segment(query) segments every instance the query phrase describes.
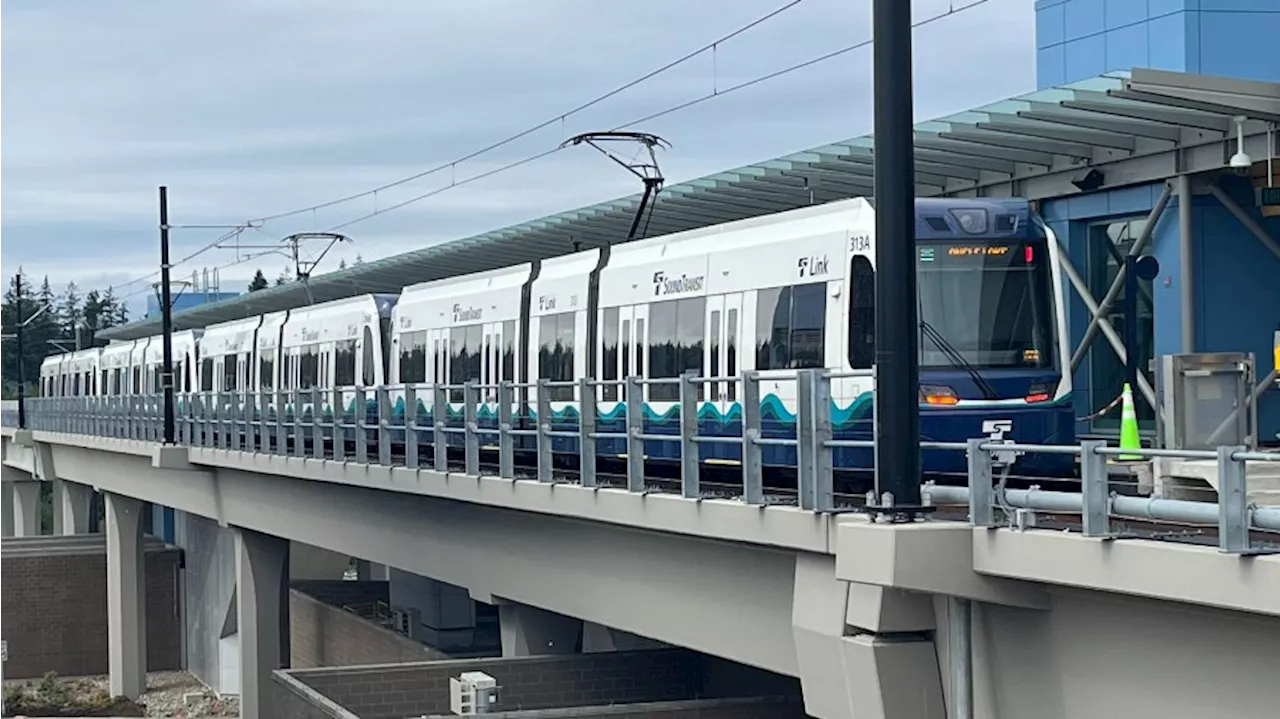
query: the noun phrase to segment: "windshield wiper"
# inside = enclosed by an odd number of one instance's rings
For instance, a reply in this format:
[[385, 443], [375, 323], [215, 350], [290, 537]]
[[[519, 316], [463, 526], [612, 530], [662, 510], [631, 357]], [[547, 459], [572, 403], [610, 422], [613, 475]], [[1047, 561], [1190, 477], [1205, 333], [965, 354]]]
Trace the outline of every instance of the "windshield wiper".
[[951, 362], [955, 367], [963, 369], [968, 373], [987, 400], [993, 400], [998, 398], [998, 393], [966, 359], [931, 324], [921, 319], [920, 327], [925, 333]]

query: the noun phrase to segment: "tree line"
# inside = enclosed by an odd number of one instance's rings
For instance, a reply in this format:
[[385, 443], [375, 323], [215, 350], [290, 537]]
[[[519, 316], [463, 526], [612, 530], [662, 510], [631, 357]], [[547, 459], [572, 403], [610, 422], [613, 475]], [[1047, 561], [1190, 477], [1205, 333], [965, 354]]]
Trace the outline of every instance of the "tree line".
[[[23, 329], [24, 349], [21, 362], [28, 389], [35, 388], [41, 363], [48, 355], [101, 344], [95, 336], [101, 331], [127, 322], [129, 318], [128, 306], [109, 289], [104, 291], [92, 290], [82, 295], [79, 287], [73, 281], [60, 293], [54, 293], [46, 276], [39, 286], [33, 286], [30, 279], [20, 271], [12, 278], [0, 304], [0, 323], [4, 337], [0, 347], [0, 369], [6, 398], [16, 392], [19, 361], [17, 351], [16, 332], [19, 321], [25, 322]], [[21, 298], [21, 321], [19, 315], [19, 297]]]

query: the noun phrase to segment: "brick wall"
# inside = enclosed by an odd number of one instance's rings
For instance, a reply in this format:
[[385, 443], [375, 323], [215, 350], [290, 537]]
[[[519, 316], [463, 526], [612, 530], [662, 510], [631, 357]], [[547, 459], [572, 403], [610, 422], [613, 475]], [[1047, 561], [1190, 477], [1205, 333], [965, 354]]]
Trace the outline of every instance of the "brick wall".
[[271, 705], [265, 715], [284, 719], [360, 719], [295, 678], [286, 670], [277, 670], [272, 673], [273, 686], [269, 688]]
[[508, 710], [600, 705], [689, 699], [698, 696], [703, 687], [703, 664], [700, 655], [682, 649], [521, 658], [439, 661], [410, 664], [293, 671], [289, 674], [363, 719], [377, 719], [449, 713], [449, 679], [464, 671], [481, 670], [495, 677], [502, 689], [502, 706]]
[[445, 654], [346, 610], [322, 602], [297, 589], [290, 589], [290, 663], [293, 668], [328, 667], [424, 661], [449, 658]]
[[[9, 659], [4, 666], [5, 679], [34, 678], [51, 671], [67, 677], [108, 673], [107, 638], [105, 534], [53, 537], [5, 538], [0, 555], [0, 601], [3, 607], [4, 638], [8, 641]], [[147, 663], [149, 670], [172, 670], [181, 668], [181, 622], [176, 591], [181, 551], [149, 540], [145, 551]]]

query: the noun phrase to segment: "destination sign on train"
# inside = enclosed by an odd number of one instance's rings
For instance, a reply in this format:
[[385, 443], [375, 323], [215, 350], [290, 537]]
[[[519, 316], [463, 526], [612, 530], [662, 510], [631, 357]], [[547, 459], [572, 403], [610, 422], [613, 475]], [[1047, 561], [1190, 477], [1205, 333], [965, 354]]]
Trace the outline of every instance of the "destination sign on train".
[[948, 247], [947, 254], [954, 257], [983, 256], [1003, 256], [1008, 254], [1011, 250], [1011, 245], [966, 245]]

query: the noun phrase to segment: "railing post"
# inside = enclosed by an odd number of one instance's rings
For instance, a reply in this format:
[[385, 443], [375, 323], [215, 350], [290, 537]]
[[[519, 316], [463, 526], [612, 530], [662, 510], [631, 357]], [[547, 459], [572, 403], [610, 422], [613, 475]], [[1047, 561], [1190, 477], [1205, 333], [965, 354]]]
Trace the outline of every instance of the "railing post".
[[539, 378], [536, 385], [536, 437], [537, 459], [536, 475], [539, 482], [553, 482], [552, 465], [553, 461], [552, 444], [552, 438], [549, 433], [552, 429], [549, 379]]
[[831, 414], [832, 400], [830, 379], [824, 369], [811, 370], [812, 374], [813, 427], [814, 487], [815, 509], [820, 512], [835, 510], [833, 449], [827, 444], [834, 439]]
[[992, 456], [981, 446], [989, 440], [988, 437], [967, 439], [968, 478], [970, 494], [970, 521], [974, 526], [993, 527], [993, 487]]
[[261, 443], [259, 451], [269, 455], [273, 450], [273, 442], [272, 437], [275, 433], [275, 424], [271, 421], [272, 407], [272, 397], [274, 393], [270, 390], [260, 392], [258, 396], [259, 410], [261, 419], [260, 423]]
[[404, 406], [405, 448], [406, 466], [415, 470], [419, 468], [418, 417], [417, 405], [418, 406], [416, 389], [411, 386], [406, 385], [404, 389]]
[[796, 435], [798, 504], [801, 509], [817, 510], [816, 472], [817, 462], [815, 440], [816, 434], [815, 429], [816, 409], [814, 379], [814, 370], [797, 370], [796, 377], [797, 399], [797, 424]]
[[287, 407], [286, 392], [282, 389], [277, 389], [275, 396], [275, 418], [276, 440], [275, 453], [279, 455], [288, 455], [288, 432], [286, 408]]
[[354, 450], [356, 463], [369, 464], [368, 447], [367, 408], [367, 396], [365, 388], [359, 387], [354, 390], [353, 419], [355, 426], [355, 443]]
[[445, 386], [437, 384], [433, 386], [433, 404], [432, 409], [433, 431], [433, 463], [436, 471], [443, 473], [448, 472], [448, 458], [447, 433], [443, 430], [447, 427], [448, 413], [448, 393]]
[[755, 442], [762, 437], [761, 406], [759, 381], [756, 372], [747, 370], [741, 373], [742, 384], [741, 401], [743, 436], [742, 448], [743, 498], [749, 505], [764, 505], [762, 454], [762, 447]]
[[1101, 440], [1085, 440], [1080, 443], [1081, 452], [1082, 502], [1082, 528], [1084, 536], [1093, 537], [1105, 537], [1110, 535], [1109, 500], [1109, 480], [1106, 457], [1097, 453], [1097, 449], [1106, 446], [1106, 442]]
[[243, 448], [240, 426], [243, 413], [239, 403], [239, 392], [233, 390], [227, 394], [227, 408], [226, 425], [228, 434], [229, 448], [235, 450], [239, 450]]
[[644, 459], [644, 441], [642, 437], [644, 432], [643, 412], [644, 406], [644, 386], [639, 376], [629, 376], [626, 380], [625, 398], [626, 402], [627, 464], [627, 489], [636, 492], [645, 491]]
[[311, 401], [312, 405], [311, 422], [312, 448], [312, 456], [317, 459], [325, 459], [324, 442], [324, 419], [323, 394], [319, 386], [313, 386], [311, 390]]
[[508, 479], [514, 479], [514, 437], [511, 433], [513, 426], [513, 406], [515, 399], [514, 389], [510, 381], [502, 381], [499, 385], [498, 395], [499, 413], [499, 476]]
[[595, 435], [597, 428], [597, 415], [596, 392], [591, 379], [584, 377], [579, 379], [578, 389], [579, 409], [580, 484], [584, 487], [597, 487], [596, 469], [597, 451]]
[[344, 426], [346, 422], [345, 412], [344, 391], [339, 388], [333, 388], [332, 393], [333, 414], [332, 429], [333, 459], [341, 461], [345, 458], [345, 433]]
[[695, 371], [687, 371], [679, 377], [681, 476], [682, 497], [696, 499], [701, 497], [700, 484], [700, 461], [699, 446], [697, 442], [698, 432], [698, 385], [693, 381], [699, 374]]
[[302, 391], [295, 386], [292, 393], [292, 408], [291, 431], [293, 442], [293, 455], [299, 457], [306, 457], [305, 446], [306, 442], [303, 431], [303, 424], [304, 410], [302, 402]]
[[479, 476], [480, 472], [478, 421], [478, 406], [480, 399], [480, 394], [473, 379], [464, 383], [463, 397], [464, 401], [464, 470], [466, 474], [473, 476]]
[[1246, 466], [1244, 461], [1233, 459], [1233, 454], [1247, 451], [1246, 447], [1239, 446], [1218, 447], [1219, 546], [1222, 551], [1230, 553], [1245, 553], [1250, 549], [1249, 526], [1249, 513], [1247, 497]]
[[257, 451], [257, 447], [261, 437], [257, 415], [257, 393], [246, 389], [243, 394], [244, 440], [244, 446], [245, 450], [252, 453]]
[[378, 387], [375, 391], [375, 400], [377, 404], [378, 430], [377, 428], [379, 464], [383, 466], [392, 466], [392, 445], [390, 433], [391, 425], [391, 414], [390, 397], [388, 389], [385, 385]]
[[231, 394], [225, 391], [218, 392], [218, 425], [220, 429], [220, 447], [228, 450], [231, 446], [231, 434], [235, 427], [233, 413], [231, 410]]

